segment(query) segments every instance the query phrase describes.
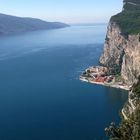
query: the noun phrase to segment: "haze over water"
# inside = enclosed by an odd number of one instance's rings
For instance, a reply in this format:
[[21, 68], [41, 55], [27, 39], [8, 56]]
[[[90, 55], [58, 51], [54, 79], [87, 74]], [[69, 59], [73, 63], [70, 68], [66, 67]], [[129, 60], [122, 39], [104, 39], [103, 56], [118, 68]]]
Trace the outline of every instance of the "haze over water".
[[57, 30], [39, 31], [30, 33], [26, 33], [18, 35], [1, 37], [0, 40], [0, 126], [0, 140], [93, 140], [97, 139], [98, 140], [106, 139], [104, 131], [104, 128], [109, 125], [111, 121], [119, 122], [119, 110], [121, 109], [127, 98], [127, 92], [119, 89], [110, 88], [86, 83], [79, 81], [79, 76], [84, 69], [90, 66], [98, 64], [98, 61], [103, 49], [103, 45], [106, 32], [106, 25], [101, 25], [79, 26], [81, 25]]

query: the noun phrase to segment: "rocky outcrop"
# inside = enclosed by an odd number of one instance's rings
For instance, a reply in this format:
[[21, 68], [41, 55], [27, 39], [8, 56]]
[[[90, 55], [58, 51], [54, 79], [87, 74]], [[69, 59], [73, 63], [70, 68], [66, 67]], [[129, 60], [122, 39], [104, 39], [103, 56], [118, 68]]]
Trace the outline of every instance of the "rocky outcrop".
[[[106, 66], [115, 74], [120, 74], [122, 79], [124, 83], [131, 87], [135, 83], [136, 83], [138, 78], [140, 75], [140, 35], [128, 35], [127, 37], [121, 33], [121, 30], [117, 24], [115, 23], [110, 22], [108, 28], [107, 34], [104, 46], [104, 50], [100, 58], [100, 63], [105, 66]], [[135, 98], [131, 99], [130, 97], [133, 96], [133, 92], [129, 92], [129, 98], [127, 103], [124, 107], [122, 111], [123, 114], [125, 118], [129, 116], [132, 112], [134, 112], [137, 105], [136, 102], [137, 99]]]
[[134, 85], [133, 84], [138, 77], [139, 77], [140, 73], [140, 36], [138, 35], [129, 35], [128, 38], [126, 45], [124, 45], [124, 53], [125, 51], [124, 55], [121, 69], [121, 75], [125, 82], [130, 85]]
[[124, 82], [129, 85], [131, 86], [134, 82], [136, 78], [140, 75], [140, 35], [128, 35], [128, 37], [124, 36], [121, 32], [121, 30], [117, 24], [115, 23], [110, 22], [108, 28], [108, 30], [104, 46], [104, 50], [101, 56], [100, 61], [101, 64], [110, 68], [113, 72], [117, 74], [121, 74], [121, 76]]
[[[100, 58], [100, 64], [109, 68], [111, 73], [115, 74], [119, 74], [121, 77], [123, 82], [129, 86], [133, 88], [136, 83], [139, 83], [136, 85], [140, 86], [140, 81], [138, 78], [140, 75], [140, 39], [139, 28], [136, 27], [137, 23], [130, 19], [129, 14], [133, 17], [134, 21], [135, 20], [135, 16], [140, 14], [138, 11], [140, 8], [140, 2], [137, 0], [131, 1], [133, 0], [124, 0], [123, 11], [117, 15], [112, 18], [111, 17], [110, 23], [109, 23], [106, 37], [104, 45], [104, 49], [102, 54]], [[140, 97], [136, 96], [135, 95], [134, 90], [133, 90], [129, 92], [129, 96], [128, 101], [125, 105], [122, 111], [122, 113], [125, 119], [129, 117], [130, 113], [131, 115], [135, 110], [140, 101]], [[127, 22], [131, 29], [128, 28], [128, 27], [124, 27], [125, 24], [127, 26], [126, 21], [126, 19], [129, 19], [128, 22]], [[137, 31], [130, 26], [132, 21], [134, 23], [132, 23], [137, 29]]]
[[119, 26], [115, 23], [110, 22], [109, 24], [107, 33], [104, 46], [104, 50], [100, 59], [100, 64], [110, 68], [112, 73], [118, 73], [116, 74], [120, 73], [123, 59], [124, 53], [124, 44], [126, 44], [126, 40], [125, 39], [121, 34], [121, 32]]

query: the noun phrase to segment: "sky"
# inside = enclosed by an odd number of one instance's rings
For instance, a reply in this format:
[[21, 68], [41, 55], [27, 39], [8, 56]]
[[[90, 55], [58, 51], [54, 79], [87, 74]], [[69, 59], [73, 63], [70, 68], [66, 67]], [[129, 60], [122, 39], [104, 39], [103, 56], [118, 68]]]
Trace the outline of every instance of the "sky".
[[59, 21], [71, 24], [86, 23], [104, 23], [108, 22], [111, 16], [121, 11], [122, 7], [122, 1], [124, 0], [0, 0], [0, 13], [8, 14], [23, 17], [29, 17], [38, 18], [49, 21]]

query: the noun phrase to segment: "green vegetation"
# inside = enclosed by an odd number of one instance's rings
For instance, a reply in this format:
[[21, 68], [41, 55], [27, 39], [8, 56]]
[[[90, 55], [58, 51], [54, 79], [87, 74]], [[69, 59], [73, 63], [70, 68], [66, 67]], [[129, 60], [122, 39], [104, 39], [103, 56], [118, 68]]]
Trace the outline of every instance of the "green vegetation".
[[122, 78], [120, 74], [116, 74], [118, 75], [115, 75], [115, 81], [118, 82], [122, 82]]
[[140, 97], [140, 85], [136, 85], [134, 89], [133, 88], [133, 93], [137, 95], [137, 97]]
[[121, 30], [124, 35], [132, 34], [136, 34], [140, 33], [140, 1], [138, 0], [126, 0], [123, 2], [127, 2], [124, 5], [124, 10], [120, 13], [116, 15], [111, 18], [111, 21], [115, 22], [120, 26]]
[[109, 68], [108, 76], [109, 75], [120, 75], [121, 70], [121, 66], [116, 65], [118, 64], [113, 64], [112, 66], [112, 64], [108, 66]]
[[121, 123], [117, 128], [114, 123], [110, 123], [112, 124], [107, 128], [105, 129], [108, 136], [109, 136], [110, 140], [140, 140], [140, 106], [138, 106], [135, 112], [135, 113], [132, 114], [128, 120], [124, 120], [124, 118]]
[[134, 93], [135, 97], [140, 98], [140, 78], [139, 76], [138, 81], [137, 83], [133, 85], [132, 92]]

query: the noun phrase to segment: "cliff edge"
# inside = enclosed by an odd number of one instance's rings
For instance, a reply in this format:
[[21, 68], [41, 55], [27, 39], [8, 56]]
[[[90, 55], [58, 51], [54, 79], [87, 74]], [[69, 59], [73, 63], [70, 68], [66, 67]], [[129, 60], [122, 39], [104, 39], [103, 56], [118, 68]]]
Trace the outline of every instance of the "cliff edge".
[[113, 122], [110, 127], [105, 129], [105, 131], [110, 134], [109, 135], [111, 139], [120, 140], [140, 140], [140, 0], [124, 0], [123, 3], [123, 8], [122, 12], [112, 17], [111, 18], [109, 23], [106, 37], [104, 45], [104, 49], [102, 54], [100, 58], [100, 64], [106, 67], [110, 70], [110, 74], [114, 73], [112, 74], [120, 75], [122, 82], [126, 84], [130, 87], [131, 87], [128, 96], [128, 100], [126, 104], [124, 106], [121, 112], [123, 117], [122, 121], [118, 127], [114, 126]]
[[131, 91], [129, 93], [129, 97], [128, 102], [124, 107], [122, 111], [122, 113], [125, 119], [129, 117], [136, 109], [139, 103], [140, 85], [140, 33], [140, 1], [138, 0], [124, 0], [123, 3], [123, 8], [122, 12], [112, 17], [109, 23], [106, 37], [104, 45], [104, 49], [102, 54], [100, 58], [100, 64], [109, 68], [110, 69], [110, 73], [116, 74], [121, 76], [122, 81], [126, 84], [131, 87]]
[[[140, 74], [140, 33], [140, 29], [138, 29], [137, 26], [140, 28], [140, 22], [135, 22], [135, 20], [140, 21], [140, 1], [136, 0], [124, 0], [123, 11], [120, 13], [112, 17], [108, 26], [108, 29], [104, 46], [104, 50], [100, 59], [100, 63], [105, 66], [110, 67], [113, 73], [120, 74], [124, 82], [131, 86], [135, 81]], [[138, 20], [135, 15], [139, 16]], [[131, 10], [134, 8], [136, 10]], [[134, 21], [133, 19], [134, 17], [135, 19]]]

